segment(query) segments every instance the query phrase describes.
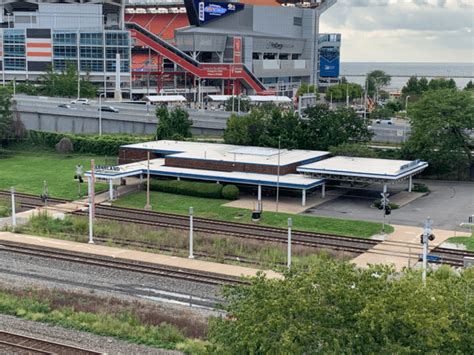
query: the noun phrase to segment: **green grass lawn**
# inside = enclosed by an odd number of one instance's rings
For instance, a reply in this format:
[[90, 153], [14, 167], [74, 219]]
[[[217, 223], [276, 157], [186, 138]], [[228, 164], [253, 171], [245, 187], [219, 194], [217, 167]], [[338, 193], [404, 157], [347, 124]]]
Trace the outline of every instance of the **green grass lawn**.
[[[229, 201], [225, 200], [202, 198], [157, 192], [151, 191], [151, 203], [154, 211], [182, 214], [188, 214], [189, 207], [193, 207], [195, 216], [222, 220], [246, 223], [255, 223], [251, 221], [251, 214], [250, 210], [221, 206]], [[287, 227], [287, 218], [291, 217], [293, 220], [293, 228], [297, 230], [304, 230], [324, 233], [337, 234], [355, 237], [369, 238], [371, 236], [380, 232], [382, 228], [382, 224], [371, 222], [347, 220], [323, 217], [287, 214], [288, 213], [264, 212], [261, 221], [257, 224], [279, 227]], [[141, 191], [124, 196], [113, 204], [117, 206], [143, 209], [146, 202], [146, 193]], [[387, 232], [392, 232], [393, 228], [389, 226]]]
[[474, 251], [474, 233], [469, 237], [454, 237], [447, 240], [447, 242], [457, 244], [462, 244], [466, 246], [466, 250], [470, 251]]
[[[82, 164], [86, 172], [90, 166], [90, 159], [95, 159], [97, 164], [104, 164], [105, 159], [100, 157], [87, 156], [81, 155], [68, 155], [58, 154], [50, 151], [28, 152], [19, 151], [12, 156], [0, 157], [0, 190], [8, 190], [13, 185], [18, 192], [40, 195], [43, 191], [43, 181], [47, 182], [49, 194], [52, 197], [71, 199], [76, 199], [78, 196], [78, 187], [77, 183], [74, 179], [76, 164]], [[83, 196], [87, 194], [87, 184], [83, 183], [81, 188]], [[105, 184], [96, 184], [96, 191], [104, 190]]]

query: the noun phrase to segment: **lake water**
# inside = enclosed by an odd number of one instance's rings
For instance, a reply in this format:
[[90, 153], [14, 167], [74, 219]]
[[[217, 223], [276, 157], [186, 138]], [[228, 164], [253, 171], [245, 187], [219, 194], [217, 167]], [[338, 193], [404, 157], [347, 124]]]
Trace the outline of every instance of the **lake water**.
[[392, 76], [391, 85], [387, 88], [391, 91], [400, 90], [408, 80], [410, 76], [414, 75], [420, 77], [424, 76], [428, 78], [438, 77], [453, 78], [456, 82], [459, 88], [463, 88], [470, 80], [474, 80], [474, 65], [471, 63], [413, 63], [363, 62], [342, 62], [340, 75], [347, 77], [348, 81], [364, 85], [366, 73], [375, 70], [382, 70]]

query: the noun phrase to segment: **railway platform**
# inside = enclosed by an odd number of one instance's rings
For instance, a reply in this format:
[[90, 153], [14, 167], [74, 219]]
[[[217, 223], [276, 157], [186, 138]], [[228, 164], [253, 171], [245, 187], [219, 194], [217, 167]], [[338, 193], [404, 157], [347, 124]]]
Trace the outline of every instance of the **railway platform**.
[[31, 246], [38, 246], [72, 252], [76, 252], [101, 256], [123, 259], [129, 261], [135, 261], [183, 269], [194, 270], [202, 272], [234, 277], [249, 276], [254, 276], [261, 271], [269, 278], [281, 278], [282, 275], [270, 270], [261, 270], [235, 265], [222, 264], [195, 259], [191, 259], [160, 254], [118, 248], [99, 245], [88, 244], [43, 237], [6, 232], [0, 232], [0, 243], [3, 241], [19, 243]]
[[[384, 240], [367, 251], [356, 257], [352, 261], [356, 266], [364, 268], [371, 264], [393, 264], [398, 272], [406, 267], [412, 267], [418, 262], [419, 258], [423, 251], [422, 245], [420, 242], [420, 236], [423, 232], [423, 228], [397, 225], [393, 225], [395, 231], [391, 234], [386, 236]], [[439, 246], [448, 239], [455, 236], [469, 236], [470, 234], [457, 231], [434, 229], [435, 240], [429, 243], [429, 251]]]

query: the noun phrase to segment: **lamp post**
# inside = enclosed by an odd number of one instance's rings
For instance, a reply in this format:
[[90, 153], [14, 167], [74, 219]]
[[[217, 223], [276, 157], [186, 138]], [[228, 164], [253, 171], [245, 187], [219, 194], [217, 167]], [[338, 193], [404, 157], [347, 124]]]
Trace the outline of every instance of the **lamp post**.
[[102, 134], [102, 103], [101, 99], [103, 96], [105, 101], [105, 97], [106, 93], [104, 92], [99, 94], [99, 136], [103, 135]]
[[278, 212], [279, 206], [279, 196], [280, 170], [280, 164], [281, 146], [281, 137], [279, 137], [278, 140], [278, 156], [277, 175], [277, 180], [276, 199], [276, 212]]
[[405, 111], [407, 111], [407, 108], [408, 100], [410, 97], [410, 95], [407, 95], [405, 101]]

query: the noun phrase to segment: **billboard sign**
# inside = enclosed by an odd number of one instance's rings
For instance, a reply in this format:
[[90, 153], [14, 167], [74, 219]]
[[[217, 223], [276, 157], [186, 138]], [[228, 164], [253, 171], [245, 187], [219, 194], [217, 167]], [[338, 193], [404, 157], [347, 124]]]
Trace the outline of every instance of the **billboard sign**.
[[233, 62], [236, 63], [242, 63], [242, 37], [234, 37], [233, 40]]
[[329, 48], [323, 47], [320, 51], [320, 77], [339, 77], [340, 69], [340, 59], [339, 52], [338, 48]]
[[195, 0], [195, 7], [197, 10], [199, 23], [204, 24], [210, 21], [230, 15], [242, 10], [244, 7], [244, 5], [239, 3], [227, 3], [221, 2], [207, 1]]

